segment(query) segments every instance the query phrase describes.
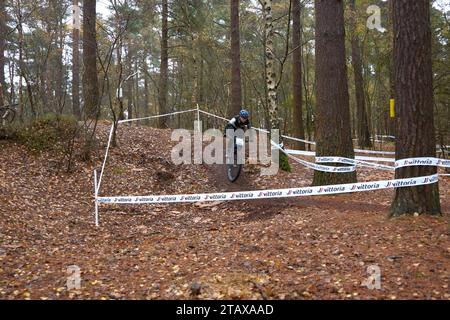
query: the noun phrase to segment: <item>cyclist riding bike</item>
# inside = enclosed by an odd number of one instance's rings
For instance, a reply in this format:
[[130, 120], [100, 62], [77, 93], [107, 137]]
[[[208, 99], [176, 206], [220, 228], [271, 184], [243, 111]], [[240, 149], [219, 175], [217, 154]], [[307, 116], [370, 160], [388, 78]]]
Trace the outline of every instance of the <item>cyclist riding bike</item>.
[[[243, 137], [238, 139], [241, 141], [239, 144], [236, 136], [234, 134], [234, 143], [231, 145], [234, 146], [234, 152], [228, 149], [226, 154], [227, 162], [227, 174], [229, 181], [234, 182], [238, 178], [242, 167], [242, 163], [238, 163], [238, 149], [242, 148], [243, 144]], [[239, 114], [231, 119], [229, 121], [225, 127], [224, 137], [227, 137], [227, 130], [231, 130], [235, 131], [240, 129], [244, 131], [251, 129], [251, 124], [249, 118], [249, 113], [245, 110], [241, 110]], [[228, 139], [232, 139], [229, 136]], [[228, 152], [232, 152], [231, 154]]]

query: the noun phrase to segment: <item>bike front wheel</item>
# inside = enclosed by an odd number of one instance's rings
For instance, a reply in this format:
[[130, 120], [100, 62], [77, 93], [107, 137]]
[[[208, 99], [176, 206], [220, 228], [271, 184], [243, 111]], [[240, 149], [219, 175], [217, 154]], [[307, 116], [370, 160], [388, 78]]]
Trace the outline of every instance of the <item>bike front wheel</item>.
[[227, 176], [230, 182], [232, 182], [236, 181], [240, 174], [242, 168], [242, 164], [227, 164]]

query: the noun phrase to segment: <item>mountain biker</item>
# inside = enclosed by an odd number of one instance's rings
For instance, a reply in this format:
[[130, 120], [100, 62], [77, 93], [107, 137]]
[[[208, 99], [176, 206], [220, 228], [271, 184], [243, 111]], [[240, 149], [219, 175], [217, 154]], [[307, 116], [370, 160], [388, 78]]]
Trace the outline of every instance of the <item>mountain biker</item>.
[[226, 130], [229, 129], [238, 130], [236, 129], [241, 129], [245, 131], [248, 129], [251, 129], [251, 123], [249, 119], [249, 114], [247, 110], [243, 109], [239, 112], [239, 114], [234, 117], [230, 119], [225, 128], [224, 136], [226, 136]]
[[[225, 125], [224, 133], [224, 137], [230, 138], [227, 135], [227, 130], [231, 130], [235, 131], [239, 129], [241, 129], [245, 132], [246, 130], [251, 129], [251, 123], [249, 119], [249, 114], [247, 110], [243, 109], [239, 112], [239, 114], [230, 119], [226, 126]], [[229, 146], [233, 146], [234, 152], [236, 152], [237, 148], [236, 140], [236, 136], [233, 137], [234, 143], [230, 144], [226, 144]], [[227, 149], [226, 158], [229, 159], [233, 159], [233, 158], [229, 152], [233, 152], [229, 149]]]

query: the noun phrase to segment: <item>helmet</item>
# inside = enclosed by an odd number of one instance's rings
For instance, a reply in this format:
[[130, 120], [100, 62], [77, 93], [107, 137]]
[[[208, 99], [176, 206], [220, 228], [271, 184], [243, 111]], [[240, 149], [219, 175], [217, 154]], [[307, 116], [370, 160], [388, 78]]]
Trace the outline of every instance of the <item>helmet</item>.
[[242, 118], [247, 119], [249, 118], [249, 114], [248, 111], [247, 111], [243, 109], [244, 110], [241, 110], [239, 114]]

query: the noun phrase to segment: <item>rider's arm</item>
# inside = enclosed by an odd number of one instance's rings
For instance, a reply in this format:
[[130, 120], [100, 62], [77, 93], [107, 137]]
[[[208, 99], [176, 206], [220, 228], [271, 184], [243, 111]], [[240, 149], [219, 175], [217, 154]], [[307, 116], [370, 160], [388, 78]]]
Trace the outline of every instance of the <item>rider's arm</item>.
[[229, 120], [228, 124], [232, 125], [235, 129], [236, 127], [236, 119], [234, 116], [233, 118]]
[[236, 124], [235, 126], [236, 120], [236, 118], [231, 118], [233, 119], [230, 119], [228, 123], [226, 125], [224, 131], [224, 136], [226, 136], [226, 133], [227, 129], [236, 129]]

